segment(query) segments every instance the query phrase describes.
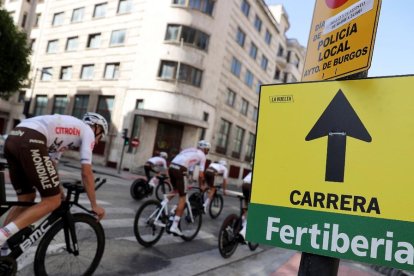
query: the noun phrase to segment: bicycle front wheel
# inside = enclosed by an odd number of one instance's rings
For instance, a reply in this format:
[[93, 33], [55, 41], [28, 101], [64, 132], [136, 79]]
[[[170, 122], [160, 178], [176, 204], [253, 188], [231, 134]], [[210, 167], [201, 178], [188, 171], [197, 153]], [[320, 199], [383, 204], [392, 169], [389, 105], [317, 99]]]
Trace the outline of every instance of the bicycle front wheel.
[[212, 199], [209, 206], [209, 213], [211, 218], [214, 219], [218, 217], [221, 213], [223, 208], [223, 198], [221, 194], [215, 194]]
[[[167, 219], [163, 213], [157, 221], [156, 218], [160, 211], [161, 205], [159, 201], [155, 200], [149, 200], [144, 203], [140, 207], [137, 212], [134, 221], [134, 233], [138, 242], [145, 247], [149, 247], [155, 244], [161, 237], [164, 231], [165, 227], [160, 224], [166, 224]], [[159, 225], [156, 224], [159, 223]]]
[[240, 229], [239, 217], [235, 214], [230, 214], [224, 221], [220, 229], [219, 233], [218, 242], [219, 252], [223, 258], [229, 258], [234, 253], [237, 248], [239, 242], [237, 237]]
[[191, 213], [190, 206], [186, 205], [183, 216], [182, 217], [180, 221], [180, 228], [183, 235], [181, 238], [186, 241], [190, 241], [194, 239], [198, 233], [201, 227], [202, 223], [202, 215], [200, 211], [196, 212], [194, 209]]
[[158, 184], [155, 191], [155, 195], [158, 200], [161, 201], [163, 200], [163, 195], [166, 194], [171, 193], [172, 191], [172, 187], [170, 183], [168, 182], [162, 182]]
[[64, 221], [61, 220], [52, 226], [45, 234], [40, 242], [35, 254], [34, 269], [35, 275], [43, 276], [48, 275], [92, 275], [99, 264], [105, 249], [105, 234], [101, 224], [91, 215], [81, 213], [73, 214], [74, 227], [78, 245], [79, 256], [74, 254], [72, 241], [69, 241], [70, 248], [68, 248], [65, 237]]

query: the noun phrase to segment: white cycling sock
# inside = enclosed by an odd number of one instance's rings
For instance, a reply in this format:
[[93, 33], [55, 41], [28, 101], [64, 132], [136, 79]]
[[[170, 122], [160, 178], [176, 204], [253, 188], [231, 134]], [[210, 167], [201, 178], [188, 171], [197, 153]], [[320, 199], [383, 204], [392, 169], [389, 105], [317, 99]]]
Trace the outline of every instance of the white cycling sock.
[[178, 224], [180, 220], [181, 217], [176, 215], [175, 214], [173, 223], [171, 227], [174, 228], [178, 228]]
[[210, 202], [210, 198], [207, 198], [203, 205], [204, 207], [208, 206]]
[[12, 222], [2, 228], [0, 228], [0, 245], [2, 246], [7, 240], [10, 237], [19, 231], [18, 227], [15, 225], [16, 224]]

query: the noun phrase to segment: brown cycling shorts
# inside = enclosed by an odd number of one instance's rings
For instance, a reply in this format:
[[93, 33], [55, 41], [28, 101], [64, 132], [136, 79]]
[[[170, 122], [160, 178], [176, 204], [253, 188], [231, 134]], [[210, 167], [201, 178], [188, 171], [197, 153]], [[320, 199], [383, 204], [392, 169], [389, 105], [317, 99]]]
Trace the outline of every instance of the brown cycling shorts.
[[55, 166], [49, 156], [45, 136], [37, 131], [27, 128], [17, 127], [8, 136], [5, 143], [5, 156], [8, 162], [9, 166], [10, 179], [15, 190], [18, 195], [30, 194], [35, 192], [34, 187], [37, 189], [42, 197], [54, 196], [60, 193], [59, 180], [59, 176]]
[[215, 178], [216, 174], [217, 176], [217, 171], [211, 168], [208, 168], [205, 173], [205, 182], [209, 185], [207, 186], [212, 187], [214, 186]]
[[171, 183], [175, 191], [176, 189], [181, 197], [186, 195], [185, 186], [185, 182], [184, 178], [187, 173], [187, 169], [183, 166], [178, 165], [174, 164], [171, 164], [169, 168], [169, 175]]

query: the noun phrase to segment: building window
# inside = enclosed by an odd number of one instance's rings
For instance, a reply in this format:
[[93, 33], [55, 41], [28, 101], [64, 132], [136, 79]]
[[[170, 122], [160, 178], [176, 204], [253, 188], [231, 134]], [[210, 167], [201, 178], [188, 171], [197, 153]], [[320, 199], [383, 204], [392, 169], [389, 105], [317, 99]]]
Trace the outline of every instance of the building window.
[[142, 99], [137, 99], [136, 102], [135, 106], [135, 110], [144, 109], [144, 100]]
[[77, 118], [82, 119], [84, 115], [88, 110], [89, 96], [87, 95], [76, 95], [74, 100], [74, 104], [72, 112], [72, 116], [76, 117]]
[[262, 83], [259, 79], [256, 85], [256, 93], [259, 94], [260, 92], [261, 87]]
[[[206, 130], [207, 129], [203, 128], [202, 127], [200, 136], [199, 140], [204, 140], [205, 138]], [[209, 113], [207, 112], [203, 112], [203, 120], [204, 122], [208, 122], [209, 117]]]
[[58, 51], [58, 40], [52, 40], [48, 41], [46, 52], [50, 54], [51, 53], [57, 53]]
[[24, 28], [25, 28], [27, 20], [28, 14], [25, 12], [23, 15], [22, 22], [21, 23], [21, 27]]
[[53, 114], [65, 114], [65, 110], [67, 105], [67, 96], [65, 95], [55, 95], [54, 98], [52, 113]]
[[261, 68], [265, 71], [267, 70], [268, 62], [268, 61], [267, 57], [263, 54], [262, 56], [261, 63]]
[[265, 41], [269, 46], [271, 43], [272, 36], [269, 30], [267, 28], [265, 35]]
[[132, 8], [132, 1], [130, 0], [119, 0], [118, 8], [117, 13], [120, 14], [127, 13], [131, 12]]
[[236, 93], [233, 91], [229, 89], [228, 88], [226, 103], [229, 106], [234, 107], [236, 97]]
[[237, 33], [236, 38], [237, 43], [242, 47], [244, 47], [244, 46], [246, 35], [241, 29], [239, 26]]
[[59, 26], [63, 24], [64, 18], [64, 13], [62, 12], [58, 13], [55, 13], [53, 17], [52, 26]]
[[111, 122], [111, 114], [113, 109], [114, 103], [114, 96], [99, 96], [97, 110], [95, 111], [99, 114], [100, 114], [107, 120], [108, 124]]
[[247, 0], [243, 0], [242, 2], [241, 9], [244, 15], [247, 17], [249, 16], [250, 6], [250, 5]]
[[88, 36], [87, 47], [88, 48], [99, 48], [100, 45], [101, 33], [94, 33], [96, 34], [91, 34]]
[[245, 76], [245, 80], [244, 80], [246, 85], [251, 88], [253, 84], [254, 77], [250, 70], [247, 70]]
[[257, 121], [258, 109], [257, 107], [253, 107], [253, 113], [252, 117], [253, 121]]
[[193, 9], [198, 10], [202, 12], [211, 16], [213, 13], [214, 8], [215, 0], [189, 0], [189, 7]]
[[189, 27], [180, 25], [168, 24], [165, 39], [167, 41], [173, 41], [178, 43], [182, 42], [188, 45], [191, 45], [203, 50], [207, 50], [209, 42], [209, 35], [199, 30]]
[[254, 26], [256, 30], [260, 33], [262, 25], [262, 21], [258, 16], [257, 14], [255, 17]]
[[60, 80], [71, 80], [72, 76], [72, 66], [62, 66], [61, 68], [60, 77], [59, 75]]
[[120, 30], [116, 30], [112, 31], [110, 41], [110, 46], [120, 45], [124, 44], [125, 41], [126, 31], [127, 30], [124, 29]]
[[78, 37], [70, 37], [67, 39], [66, 46], [66, 51], [75, 51], [77, 49], [78, 45]]
[[104, 78], [107, 79], [117, 79], [119, 76], [119, 71], [120, 63], [108, 63], [105, 65], [105, 69]]
[[96, 4], [94, 9], [93, 16], [94, 18], [98, 18], [105, 17], [106, 13], [106, 11], [107, 3], [99, 3], [101, 4]]
[[43, 81], [48, 81], [52, 80], [52, 69], [53, 71], [52, 67], [44, 67], [43, 69], [42, 67], [41, 74], [41, 78], [39, 78]]
[[217, 141], [216, 150], [217, 153], [226, 154], [227, 150], [228, 140], [230, 132], [231, 127], [231, 123], [228, 121], [224, 119], [221, 119], [221, 122], [219, 130], [217, 137]]
[[258, 49], [256, 45], [252, 42], [251, 45], [249, 53], [250, 57], [255, 60], [257, 56]]
[[283, 57], [284, 53], [284, 49], [282, 45], [279, 45], [277, 56], [279, 57]]
[[178, 63], [173, 61], [161, 61], [161, 64], [158, 76], [163, 79], [172, 80], [177, 80], [197, 87], [201, 87], [202, 77], [202, 71], [190, 65], [182, 63]]
[[231, 71], [235, 76], [240, 77], [241, 69], [241, 63], [237, 58], [233, 57], [231, 65]]
[[275, 72], [274, 79], [279, 80], [280, 79], [281, 71], [278, 67], [276, 67]]
[[80, 78], [83, 80], [91, 80], [93, 77], [94, 70], [94, 66], [93, 64], [90, 64], [86, 65], [82, 65], [81, 73]]
[[255, 136], [254, 134], [250, 132], [249, 135], [248, 141], [246, 147], [245, 161], [247, 162], [251, 162], [253, 157], [254, 150]]
[[240, 113], [246, 116], [248, 112], [248, 108], [249, 104], [247, 100], [243, 98], [242, 101], [240, 111]]
[[35, 49], [36, 43], [36, 39], [31, 39], [30, 44], [30, 48], [33, 52]]
[[40, 21], [41, 17], [41, 13], [37, 13], [36, 15], [35, 22], [33, 27], [35, 27], [35, 28], [39, 26]]
[[46, 113], [48, 99], [46, 95], [37, 95], [35, 99], [35, 104], [34, 111], [33, 115], [35, 116], [47, 114]]
[[77, 8], [73, 10], [71, 20], [72, 23], [79, 22], [81, 22], [83, 20], [84, 12], [85, 8], [83, 7], [79, 8]]
[[243, 128], [237, 126], [236, 129], [236, 134], [232, 153], [232, 157], [236, 158], [240, 158], [240, 157], [245, 131]]

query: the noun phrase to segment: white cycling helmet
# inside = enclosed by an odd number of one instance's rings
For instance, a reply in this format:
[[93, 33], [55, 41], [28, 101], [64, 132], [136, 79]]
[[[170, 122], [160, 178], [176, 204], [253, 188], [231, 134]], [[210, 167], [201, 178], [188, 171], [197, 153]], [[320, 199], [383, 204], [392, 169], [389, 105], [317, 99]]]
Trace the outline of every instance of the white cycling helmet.
[[102, 127], [103, 131], [103, 136], [102, 138], [108, 134], [108, 124], [105, 118], [101, 115], [97, 113], [91, 112], [87, 112], [83, 117], [83, 122], [84, 122], [89, 125], [98, 125]]
[[227, 161], [223, 159], [220, 159], [218, 163], [226, 167], [227, 167]]
[[210, 143], [205, 140], [200, 140], [197, 145], [198, 148], [201, 149], [208, 149], [208, 151], [211, 147]]
[[163, 159], [167, 159], [168, 158], [168, 154], [165, 152], [160, 152], [160, 157], [165, 158]]

